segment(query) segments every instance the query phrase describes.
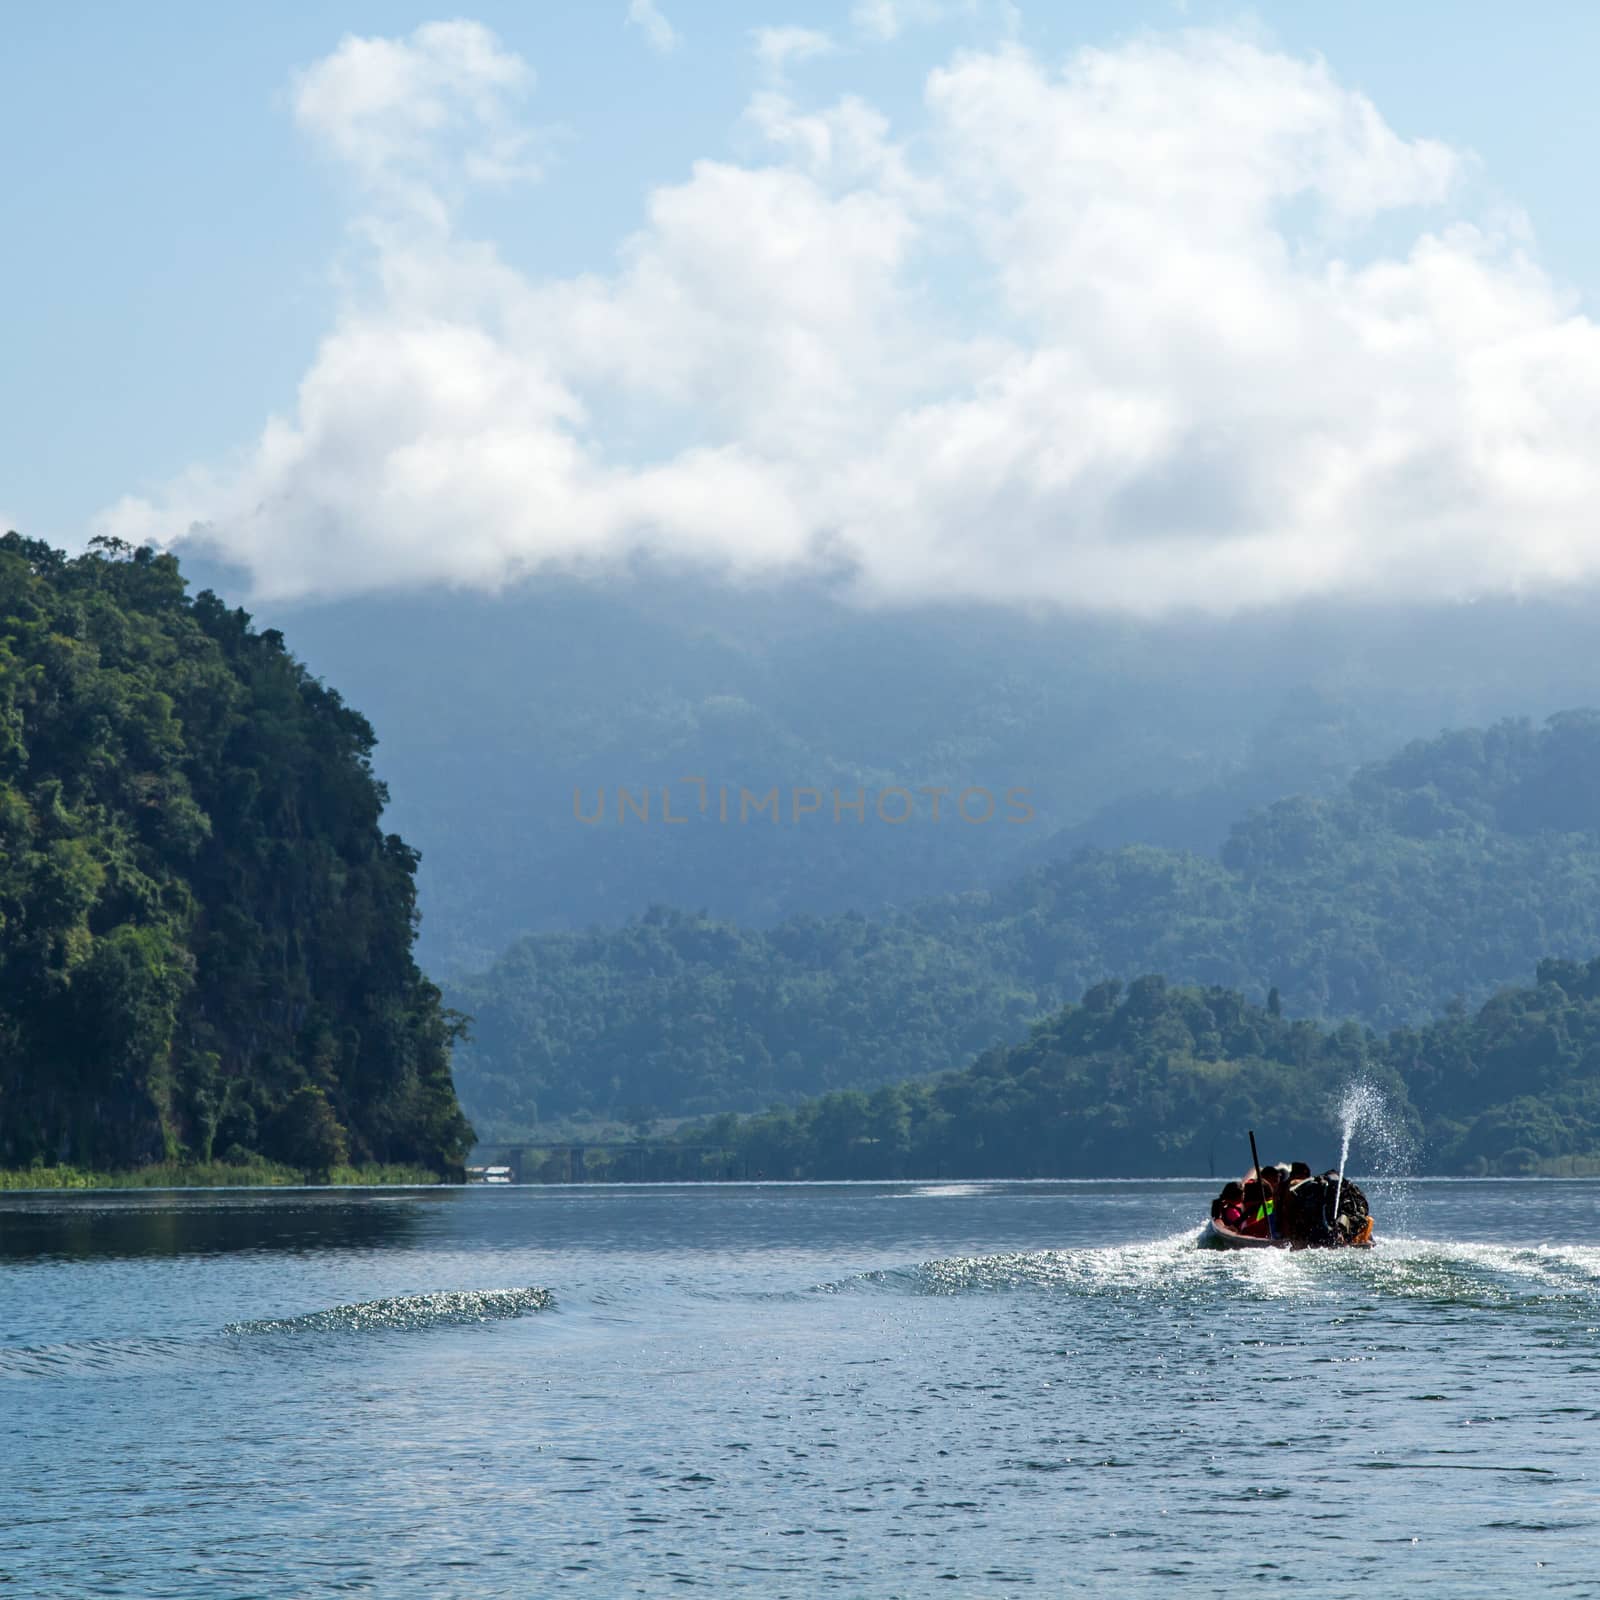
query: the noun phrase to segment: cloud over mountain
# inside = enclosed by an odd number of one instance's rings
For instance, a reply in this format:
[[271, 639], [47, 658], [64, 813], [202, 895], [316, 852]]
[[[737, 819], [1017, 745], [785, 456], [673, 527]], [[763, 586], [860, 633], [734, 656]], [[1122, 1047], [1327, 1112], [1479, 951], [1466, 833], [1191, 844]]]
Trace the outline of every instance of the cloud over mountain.
[[1189, 607], [1220, 611], [1316, 596], [1449, 597], [1529, 590], [1600, 576], [1600, 330], [1543, 271], [1518, 220], [1472, 201], [1472, 160], [1459, 150], [1395, 133], [1372, 103], [1325, 67], [1225, 32], [1153, 34], [1049, 64], [1012, 43], [958, 55], [928, 77], [919, 124], [901, 129], [860, 98], [809, 106], [772, 87], [755, 96], [744, 119], [766, 150], [761, 161], [700, 160], [680, 182], [657, 189], [614, 261], [570, 279], [532, 278], [460, 224], [459, 197], [472, 185], [533, 177], [537, 140], [512, 114], [532, 70], [476, 23], [444, 23], [397, 40], [351, 39], [296, 78], [294, 112], [308, 139], [351, 173], [370, 271], [318, 349], [290, 415], [272, 418], [237, 462], [194, 469], [152, 497], [110, 507], [98, 531], [169, 540], [195, 525], [275, 596], [432, 580], [494, 586], [548, 565], [601, 569], [641, 553], [758, 579], [826, 567], [870, 601], [974, 599], [1154, 614]]

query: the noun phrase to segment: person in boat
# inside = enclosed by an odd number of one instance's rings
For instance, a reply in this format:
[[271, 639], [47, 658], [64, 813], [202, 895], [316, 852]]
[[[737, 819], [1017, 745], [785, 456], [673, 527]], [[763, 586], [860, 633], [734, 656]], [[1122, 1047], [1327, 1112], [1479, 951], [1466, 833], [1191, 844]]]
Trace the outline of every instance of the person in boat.
[[1264, 1166], [1258, 1173], [1252, 1168], [1239, 1183], [1229, 1183], [1212, 1203], [1212, 1217], [1220, 1227], [1252, 1238], [1275, 1237], [1294, 1248], [1367, 1244], [1372, 1237], [1372, 1222], [1366, 1197], [1353, 1181], [1333, 1169], [1316, 1176], [1304, 1162]]
[[1261, 1237], [1269, 1235], [1271, 1228], [1270, 1218], [1274, 1209], [1274, 1204], [1269, 1185], [1264, 1173], [1246, 1181], [1242, 1187], [1243, 1216], [1237, 1230], [1249, 1237]]
[[1282, 1220], [1288, 1188], [1289, 1165], [1285, 1163], [1265, 1166], [1259, 1173], [1260, 1198], [1253, 1212], [1247, 1208], [1247, 1220], [1253, 1225], [1247, 1230], [1254, 1236], [1279, 1236], [1283, 1234]]
[[1212, 1218], [1221, 1222], [1223, 1226], [1237, 1231], [1244, 1219], [1243, 1185], [1236, 1181], [1231, 1181], [1224, 1186], [1221, 1193], [1212, 1203]]
[[1293, 1163], [1286, 1181], [1280, 1187], [1276, 1220], [1281, 1234], [1297, 1246], [1329, 1243], [1327, 1227], [1322, 1214], [1326, 1205], [1321, 1180], [1313, 1177], [1307, 1163]]

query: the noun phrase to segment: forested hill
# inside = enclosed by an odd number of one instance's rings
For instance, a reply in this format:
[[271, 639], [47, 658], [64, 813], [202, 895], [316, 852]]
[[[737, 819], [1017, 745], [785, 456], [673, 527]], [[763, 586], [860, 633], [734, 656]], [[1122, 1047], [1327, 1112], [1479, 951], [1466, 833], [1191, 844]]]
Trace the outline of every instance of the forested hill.
[[449, 1018], [413, 961], [415, 853], [378, 825], [385, 794], [371, 773], [372, 728], [285, 652], [283, 638], [206, 593], [190, 599], [174, 558], [106, 543], [77, 559], [11, 533], [0, 540], [0, 1168], [42, 1161], [105, 1169], [161, 1160], [264, 1157], [319, 1171], [348, 1159], [459, 1167], [471, 1136], [451, 1088]]
[[1336, 1161], [1340, 1092], [1361, 1079], [1383, 1091], [1389, 1125], [1361, 1131], [1356, 1154], [1358, 1171], [1395, 1159], [1403, 1170], [1469, 1174], [1600, 1169], [1600, 965], [1541, 962], [1535, 984], [1502, 992], [1473, 1016], [1461, 1008], [1426, 1027], [1379, 1037], [1348, 1023], [1331, 1032], [1309, 1021], [1289, 1021], [1228, 991], [1170, 987], [1157, 976], [1100, 986], [1036, 1027], [1025, 1044], [988, 1053], [967, 1070], [875, 1091], [837, 1093], [742, 1122], [684, 1130], [691, 1143], [713, 1139], [768, 1176], [832, 1178], [923, 1176], [1165, 1176], [1237, 1171], [1248, 1164], [1243, 1130], [1261, 1129], [1266, 1159], [1306, 1158], [1319, 1167]]
[[1232, 988], [1259, 1002], [1276, 986], [1285, 1013], [1390, 1028], [1435, 1017], [1458, 996], [1475, 1005], [1549, 956], [1586, 959], [1600, 946], [1600, 713], [1571, 711], [1538, 728], [1518, 720], [1422, 742], [1362, 771], [1332, 797], [1283, 800], [1237, 824], [1218, 858], [1142, 847], [1083, 852], [1036, 868], [997, 891], [938, 898], [881, 918], [795, 918], [762, 932], [662, 909], [615, 931], [522, 940], [488, 973], [454, 986], [452, 1001], [477, 1016], [475, 1044], [459, 1060], [463, 1099], [483, 1130], [499, 1135], [574, 1113], [617, 1114], [638, 1106], [665, 1113], [752, 1109], [828, 1089], [869, 1086], [965, 1064], [980, 1047], [1021, 1038], [1028, 1021], [1105, 979], [1158, 970], [1174, 981]]

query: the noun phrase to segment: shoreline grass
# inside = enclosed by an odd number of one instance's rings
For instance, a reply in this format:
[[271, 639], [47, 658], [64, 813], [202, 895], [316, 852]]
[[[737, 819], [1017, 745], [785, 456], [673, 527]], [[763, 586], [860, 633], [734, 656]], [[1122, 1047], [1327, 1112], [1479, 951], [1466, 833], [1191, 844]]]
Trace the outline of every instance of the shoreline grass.
[[[307, 1173], [281, 1164], [260, 1162], [238, 1165], [221, 1162], [201, 1163], [159, 1163], [128, 1170], [100, 1172], [69, 1166], [44, 1166], [0, 1171], [0, 1191], [199, 1188], [288, 1187], [307, 1185]], [[315, 1181], [341, 1187], [395, 1186], [438, 1186], [448, 1181], [428, 1168], [401, 1164], [370, 1163], [357, 1166], [340, 1165]]]
[[[295, 1187], [429, 1187], [450, 1185], [453, 1181], [429, 1169], [412, 1165], [374, 1163], [336, 1166], [329, 1174], [312, 1177], [302, 1171], [276, 1163], [254, 1162], [243, 1165], [212, 1163], [158, 1163], [136, 1169], [101, 1172], [61, 1165], [0, 1170], [0, 1192]], [[1513, 1173], [1441, 1173], [1422, 1171], [1403, 1176], [1414, 1179], [1441, 1178], [1484, 1181], [1514, 1177], [1556, 1179], [1600, 1178], [1600, 1155], [1547, 1158], [1532, 1169]], [[638, 1180], [610, 1171], [610, 1164], [602, 1160], [590, 1168], [586, 1181], [601, 1184], [684, 1181], [706, 1183], [748, 1181], [719, 1174]], [[927, 1173], [860, 1179], [869, 1183], [956, 1181], [1018, 1181], [1014, 1175], [960, 1176]], [[1210, 1182], [1194, 1174], [1160, 1179], [1138, 1178], [1124, 1181]], [[529, 1174], [526, 1182], [554, 1182]], [[821, 1178], [806, 1181], [836, 1182], [841, 1180]], [[1057, 1178], [1040, 1181], [1083, 1181]]]

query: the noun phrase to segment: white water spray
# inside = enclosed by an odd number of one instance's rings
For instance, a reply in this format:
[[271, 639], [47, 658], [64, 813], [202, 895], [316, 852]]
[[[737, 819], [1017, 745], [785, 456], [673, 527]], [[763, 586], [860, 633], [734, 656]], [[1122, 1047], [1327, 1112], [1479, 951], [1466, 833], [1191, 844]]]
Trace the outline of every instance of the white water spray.
[[1381, 1090], [1368, 1080], [1358, 1079], [1347, 1087], [1339, 1103], [1338, 1113], [1341, 1129], [1341, 1148], [1333, 1212], [1335, 1220], [1339, 1215], [1343, 1184], [1354, 1134], [1359, 1130], [1377, 1142], [1380, 1163], [1397, 1174], [1409, 1151], [1409, 1140]]

